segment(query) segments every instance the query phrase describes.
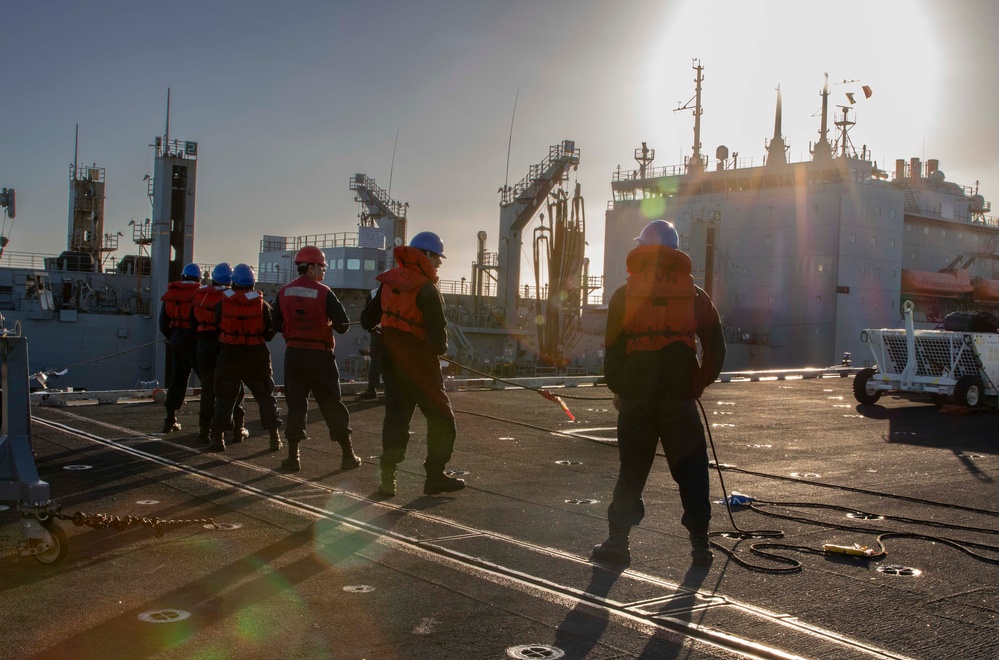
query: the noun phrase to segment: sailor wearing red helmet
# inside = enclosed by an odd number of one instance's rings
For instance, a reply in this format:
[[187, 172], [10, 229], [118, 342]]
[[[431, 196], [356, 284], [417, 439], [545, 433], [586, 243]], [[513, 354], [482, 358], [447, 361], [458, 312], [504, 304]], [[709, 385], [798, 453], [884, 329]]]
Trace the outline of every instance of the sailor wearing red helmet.
[[[679, 250], [679, 234], [670, 222], [654, 219], [635, 240], [639, 243], [627, 256], [628, 282], [614, 293], [609, 304], [605, 340], [605, 376], [617, 410], [620, 471], [608, 511], [610, 538], [593, 548], [593, 560], [625, 565], [630, 561], [629, 534], [631, 527], [640, 523], [646, 513], [642, 496], [658, 447], [662, 445], [672, 477], [678, 484], [683, 512], [681, 523], [690, 535], [692, 563], [703, 567], [713, 561], [708, 539], [710, 512], [708, 465], [705, 437], [695, 402], [720, 373], [726, 350], [720, 318], [707, 293], [693, 284], [690, 258]], [[699, 339], [702, 355], [699, 363], [696, 344]]]
[[340, 470], [358, 468], [362, 461], [353, 451], [348, 411], [342, 402], [339, 375], [334, 352], [335, 342], [333, 331], [343, 335], [349, 329], [349, 319], [342, 304], [332, 290], [322, 282], [327, 268], [324, 252], [316, 246], [304, 246], [293, 258], [300, 277], [280, 288], [275, 307], [275, 325], [285, 338], [285, 397], [288, 409], [287, 430], [288, 456], [281, 464], [283, 469], [290, 471], [301, 470], [299, 444], [306, 439], [308, 400], [310, 392], [316, 400], [332, 441], [340, 445], [342, 452]]
[[396, 467], [405, 458], [411, 418], [417, 406], [427, 419], [427, 455], [424, 465], [426, 472], [424, 493], [430, 495], [461, 490], [465, 481], [445, 475], [444, 470], [451, 457], [456, 435], [455, 417], [445, 390], [438, 357], [447, 353], [447, 327], [442, 296], [437, 287], [437, 270], [445, 257], [442, 239], [434, 232], [420, 232], [413, 237], [409, 245], [394, 248], [394, 257], [398, 266], [376, 277], [382, 283], [375, 296], [361, 314], [361, 326], [368, 331], [382, 324], [382, 376], [385, 386], [385, 415], [382, 438], [383, 450], [380, 457], [381, 479], [378, 492], [386, 497], [396, 495]]

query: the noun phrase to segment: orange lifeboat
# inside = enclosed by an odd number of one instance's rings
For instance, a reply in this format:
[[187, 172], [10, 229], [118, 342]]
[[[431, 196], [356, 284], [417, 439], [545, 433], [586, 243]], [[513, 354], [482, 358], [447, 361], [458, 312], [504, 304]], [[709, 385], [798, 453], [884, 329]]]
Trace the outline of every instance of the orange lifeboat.
[[999, 304], [999, 280], [976, 277], [972, 280], [973, 288], [973, 297], [976, 302]]
[[939, 272], [921, 271], [902, 269], [901, 276], [901, 294], [906, 295], [929, 297], [959, 298], [962, 294], [972, 293], [974, 289], [968, 271], [964, 269], [945, 269]]

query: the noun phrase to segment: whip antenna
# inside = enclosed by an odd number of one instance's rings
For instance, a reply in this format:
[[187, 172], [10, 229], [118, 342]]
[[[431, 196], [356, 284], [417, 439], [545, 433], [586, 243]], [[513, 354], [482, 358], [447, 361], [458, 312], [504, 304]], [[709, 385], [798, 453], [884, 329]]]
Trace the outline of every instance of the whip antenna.
[[512, 145], [512, 136], [517, 103], [519, 99], [519, 89], [518, 87], [515, 98], [515, 102], [511, 119], [511, 123], [508, 142], [508, 151], [507, 155], [504, 188], [508, 188], [509, 167], [511, 147]]

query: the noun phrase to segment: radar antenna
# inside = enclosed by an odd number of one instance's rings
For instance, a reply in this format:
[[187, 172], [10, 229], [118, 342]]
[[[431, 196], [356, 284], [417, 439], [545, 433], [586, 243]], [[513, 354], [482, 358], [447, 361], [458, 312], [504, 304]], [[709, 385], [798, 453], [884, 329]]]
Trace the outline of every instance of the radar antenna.
[[634, 159], [639, 163], [639, 175], [641, 179], [645, 179], [647, 176], [648, 166], [654, 161], [655, 155], [655, 149], [649, 149], [646, 142], [642, 142], [641, 148], [635, 150]]

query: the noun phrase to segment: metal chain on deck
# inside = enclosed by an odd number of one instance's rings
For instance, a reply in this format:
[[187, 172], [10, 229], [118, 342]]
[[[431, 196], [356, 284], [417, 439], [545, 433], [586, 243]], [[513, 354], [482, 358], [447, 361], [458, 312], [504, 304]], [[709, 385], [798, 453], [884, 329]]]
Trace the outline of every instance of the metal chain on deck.
[[213, 525], [219, 528], [213, 518], [199, 519], [163, 519], [156, 517], [125, 516], [111, 515], [103, 513], [89, 514], [82, 512], [77, 512], [73, 514], [66, 514], [56, 511], [50, 515], [61, 520], [71, 521], [77, 527], [87, 526], [94, 529], [108, 529], [123, 530], [133, 525], [140, 525], [154, 530], [157, 538], [162, 538], [165, 525], [179, 525], [192, 524]]

